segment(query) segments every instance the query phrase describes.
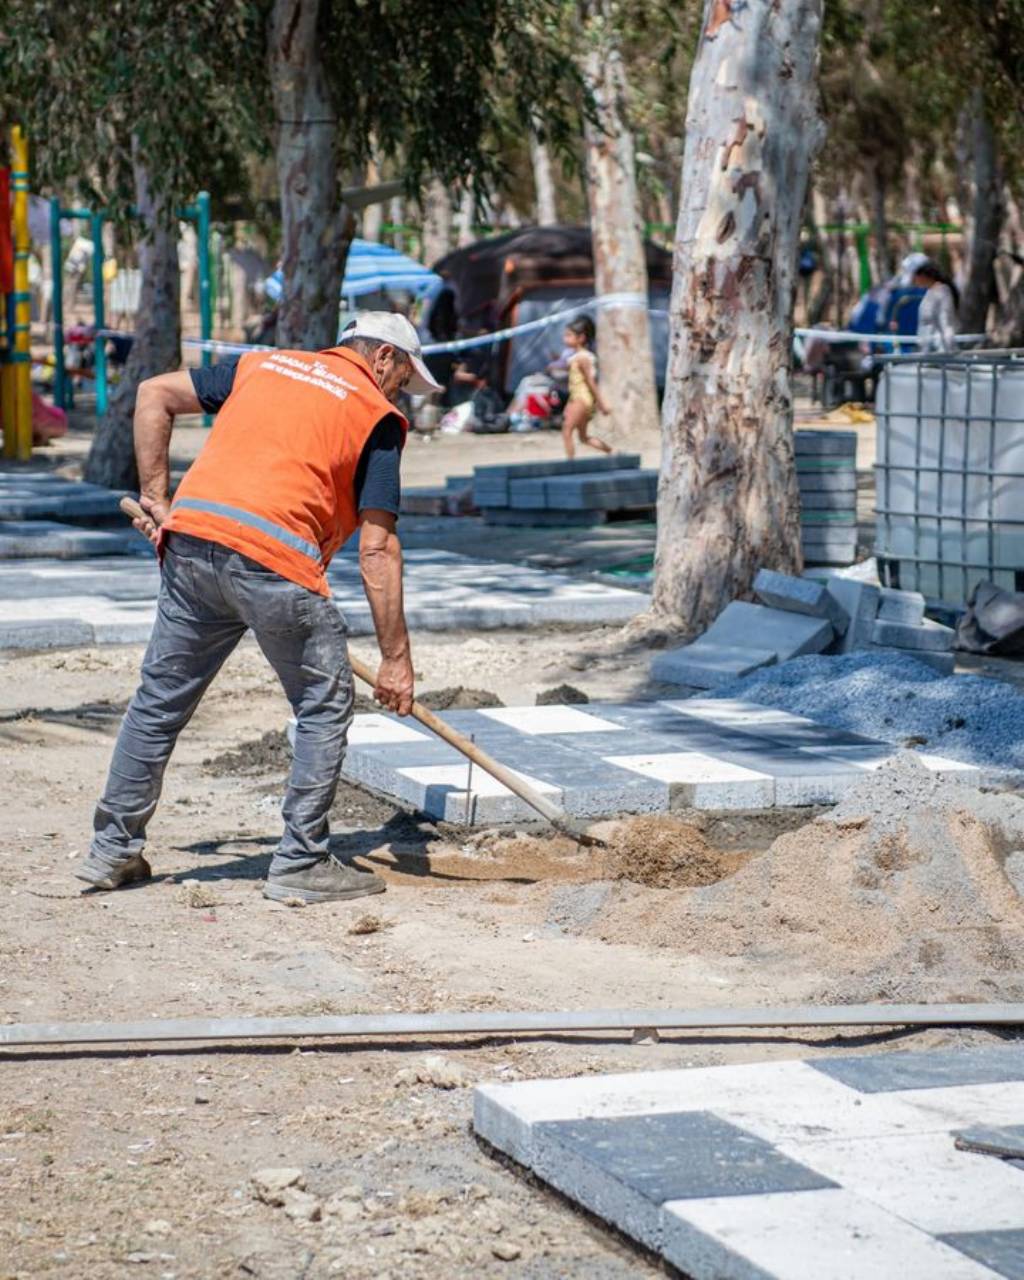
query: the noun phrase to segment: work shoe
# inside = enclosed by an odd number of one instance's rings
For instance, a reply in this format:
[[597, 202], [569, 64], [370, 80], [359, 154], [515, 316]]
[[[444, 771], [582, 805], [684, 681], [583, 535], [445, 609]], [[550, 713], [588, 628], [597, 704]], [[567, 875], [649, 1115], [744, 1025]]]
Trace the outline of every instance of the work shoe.
[[96, 887], [105, 890], [113, 890], [131, 884], [148, 880], [152, 877], [151, 866], [141, 854], [137, 854], [124, 861], [112, 864], [95, 857], [91, 854], [75, 868], [74, 875]]
[[270, 874], [264, 884], [263, 895], [270, 900], [283, 901], [293, 898], [310, 903], [348, 900], [385, 891], [385, 882], [377, 875], [340, 862], [332, 856], [309, 867], [282, 874]]

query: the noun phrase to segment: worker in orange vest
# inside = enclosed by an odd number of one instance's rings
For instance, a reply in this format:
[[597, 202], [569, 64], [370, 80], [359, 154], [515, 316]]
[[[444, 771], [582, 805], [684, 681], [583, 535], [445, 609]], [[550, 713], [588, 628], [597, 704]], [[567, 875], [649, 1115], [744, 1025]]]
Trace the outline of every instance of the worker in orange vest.
[[[252, 351], [233, 363], [157, 376], [140, 385], [133, 427], [145, 518], [134, 525], [155, 543], [163, 566], [157, 613], [138, 688], [122, 723], [105, 789], [96, 809], [91, 849], [74, 874], [100, 889], [114, 889], [152, 876], [144, 851], [147, 825], [157, 806], [164, 771], [177, 739], [217, 672], [249, 628], [279, 677], [296, 719], [292, 769], [282, 809], [285, 828], [263, 887], [266, 898], [315, 902], [345, 900], [384, 890], [382, 879], [330, 856], [328, 817], [340, 775], [354, 699], [344, 619], [331, 600], [326, 571], [332, 556], [358, 528], [360, 566], [381, 654], [374, 696], [384, 708], [405, 716], [412, 707], [414, 678], [402, 598], [402, 556], [396, 528], [400, 494], [399, 463], [409, 424], [394, 406], [402, 389], [421, 394], [440, 389], [423, 363], [416, 329], [401, 315], [367, 311], [344, 331], [338, 346], [322, 351]], [[218, 415], [203, 449], [170, 499], [169, 445], [175, 416], [202, 411]]]

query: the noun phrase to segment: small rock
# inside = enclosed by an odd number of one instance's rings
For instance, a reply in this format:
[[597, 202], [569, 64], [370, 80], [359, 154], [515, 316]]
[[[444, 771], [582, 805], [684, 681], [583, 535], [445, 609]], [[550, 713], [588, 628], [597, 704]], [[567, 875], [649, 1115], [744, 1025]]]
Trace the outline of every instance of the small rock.
[[305, 1183], [303, 1171], [298, 1168], [283, 1167], [279, 1168], [269, 1167], [253, 1173], [251, 1178], [257, 1197], [266, 1203], [277, 1206], [283, 1205], [283, 1193], [290, 1188], [304, 1189]]
[[394, 1083], [396, 1086], [405, 1086], [415, 1084], [419, 1082], [419, 1075], [416, 1069], [411, 1067], [403, 1067], [396, 1072], [394, 1078]]
[[170, 1234], [172, 1230], [172, 1224], [166, 1220], [160, 1219], [153, 1219], [146, 1222], [143, 1227], [143, 1232], [148, 1235], [161, 1236], [166, 1236]]
[[319, 1221], [321, 1217], [321, 1204], [316, 1196], [294, 1186], [288, 1186], [282, 1193], [282, 1206], [286, 1214], [295, 1221]]
[[364, 1213], [362, 1205], [358, 1200], [351, 1199], [339, 1193], [334, 1193], [323, 1205], [323, 1213], [344, 1223], [351, 1223], [362, 1217]]
[[209, 908], [215, 906], [218, 900], [216, 892], [210, 887], [195, 879], [186, 879], [181, 882], [184, 893], [183, 897], [186, 905], [193, 908]]
[[507, 1261], [511, 1261], [520, 1257], [522, 1251], [520, 1247], [508, 1241], [496, 1241], [491, 1246], [491, 1251], [494, 1256], [500, 1260]]
[[290, 908], [304, 908], [307, 904], [303, 899], [296, 897], [289, 897], [282, 900], [283, 905]]
[[438, 1088], [450, 1089], [467, 1086], [470, 1082], [470, 1077], [465, 1067], [456, 1060], [437, 1054], [427, 1056], [416, 1070], [420, 1082], [433, 1085]]
[[391, 922], [371, 913], [367, 913], [354, 920], [347, 930], [350, 935], [368, 935], [382, 930], [390, 926]]

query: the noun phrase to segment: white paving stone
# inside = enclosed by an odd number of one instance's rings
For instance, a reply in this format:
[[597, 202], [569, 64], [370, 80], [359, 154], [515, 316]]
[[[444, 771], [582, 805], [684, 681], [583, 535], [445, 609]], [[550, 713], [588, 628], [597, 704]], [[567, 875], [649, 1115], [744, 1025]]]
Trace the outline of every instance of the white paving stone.
[[900, 1280], [994, 1280], [992, 1271], [846, 1189], [836, 1188], [670, 1202], [664, 1206], [664, 1256], [695, 1280], [762, 1280], [766, 1275], [781, 1280], [880, 1280], [898, 1276]]
[[350, 746], [406, 743], [431, 740], [431, 735], [408, 726], [382, 714], [368, 713], [354, 717], [348, 733], [347, 741]]
[[992, 1157], [957, 1150], [949, 1131], [836, 1140], [812, 1139], [801, 1141], [784, 1139], [776, 1145], [782, 1152], [922, 1230], [934, 1233], [1020, 1228], [1024, 1223], [1024, 1190], [1020, 1171]]
[[663, 755], [609, 755], [604, 758], [607, 763], [659, 782], [669, 782], [692, 788], [691, 803], [703, 808], [731, 809], [738, 805], [747, 808], [773, 805], [776, 784], [771, 776], [699, 751], [671, 751]]
[[552, 705], [550, 706], [482, 709], [480, 714], [499, 723], [508, 725], [527, 735], [577, 734], [603, 732], [628, 732], [624, 726], [568, 706]]

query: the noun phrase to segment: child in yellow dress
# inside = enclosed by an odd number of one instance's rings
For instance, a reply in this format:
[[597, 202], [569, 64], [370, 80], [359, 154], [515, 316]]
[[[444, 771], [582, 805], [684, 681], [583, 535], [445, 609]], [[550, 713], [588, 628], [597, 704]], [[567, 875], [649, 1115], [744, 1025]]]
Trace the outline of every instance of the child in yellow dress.
[[596, 360], [592, 350], [595, 334], [594, 323], [588, 316], [581, 316], [569, 323], [563, 335], [564, 345], [574, 351], [568, 362], [568, 386], [569, 396], [563, 415], [562, 436], [567, 458], [575, 457], [576, 436], [582, 444], [591, 446], [605, 453], [612, 453], [612, 447], [601, 439], [588, 433], [588, 427], [596, 409], [605, 414], [611, 413], [597, 383]]

